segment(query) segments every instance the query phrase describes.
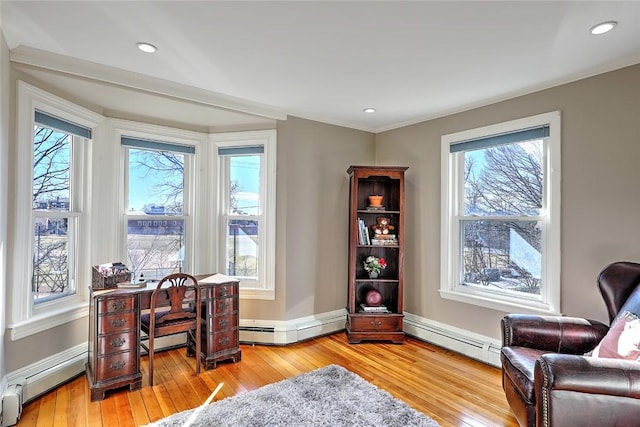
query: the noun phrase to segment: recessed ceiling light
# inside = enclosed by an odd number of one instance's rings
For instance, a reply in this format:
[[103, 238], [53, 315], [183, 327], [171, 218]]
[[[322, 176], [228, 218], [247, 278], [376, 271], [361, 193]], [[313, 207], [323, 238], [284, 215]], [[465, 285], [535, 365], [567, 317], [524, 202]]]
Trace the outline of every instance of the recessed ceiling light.
[[149, 43], [144, 42], [140, 42], [136, 44], [138, 48], [139, 49], [144, 52], [148, 53], [152, 53], [156, 52], [157, 48], [153, 45]]
[[365, 108], [363, 111], [366, 113], [372, 113], [376, 112], [376, 109], [374, 108], [368, 107], [370, 108]]
[[608, 21], [596, 25], [594, 26], [590, 29], [590, 33], [593, 35], [598, 35], [606, 33], [610, 31], [617, 25], [617, 21]]

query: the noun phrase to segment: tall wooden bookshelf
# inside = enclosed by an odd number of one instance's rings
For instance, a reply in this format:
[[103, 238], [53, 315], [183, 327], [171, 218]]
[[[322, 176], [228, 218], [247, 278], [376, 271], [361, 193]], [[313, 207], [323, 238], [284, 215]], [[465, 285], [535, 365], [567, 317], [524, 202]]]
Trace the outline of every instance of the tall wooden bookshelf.
[[[346, 330], [349, 343], [358, 343], [362, 341], [389, 341], [396, 343], [404, 343], [403, 320], [403, 285], [404, 211], [404, 174], [408, 167], [387, 166], [383, 167], [365, 166], [350, 166], [347, 171], [350, 182], [348, 290], [348, 298]], [[384, 259], [387, 265], [376, 278], [371, 278], [365, 269], [364, 262], [369, 255]], [[373, 227], [381, 217], [387, 218], [394, 229], [387, 234], [393, 237], [376, 239]], [[376, 309], [367, 304], [366, 297], [370, 290], [378, 291], [382, 298], [381, 304]], [[383, 197], [381, 205], [371, 205], [369, 197], [373, 195], [379, 195]]]

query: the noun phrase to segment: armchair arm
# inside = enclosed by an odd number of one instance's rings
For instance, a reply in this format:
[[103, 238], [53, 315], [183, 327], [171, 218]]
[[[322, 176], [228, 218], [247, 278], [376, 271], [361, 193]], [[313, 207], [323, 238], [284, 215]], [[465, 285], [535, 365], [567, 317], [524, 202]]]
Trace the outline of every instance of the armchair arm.
[[516, 314], [505, 315], [501, 321], [503, 346], [519, 346], [532, 348], [545, 351], [570, 354], [583, 354], [591, 350], [599, 343], [609, 330], [608, 326], [598, 321], [572, 317], [552, 316], [543, 316]]
[[638, 426], [638, 414], [640, 414], [640, 363], [633, 361], [590, 357], [562, 354], [546, 354], [537, 359], [534, 371], [538, 426], [568, 427], [573, 426], [603, 426], [607, 425], [626, 426]]

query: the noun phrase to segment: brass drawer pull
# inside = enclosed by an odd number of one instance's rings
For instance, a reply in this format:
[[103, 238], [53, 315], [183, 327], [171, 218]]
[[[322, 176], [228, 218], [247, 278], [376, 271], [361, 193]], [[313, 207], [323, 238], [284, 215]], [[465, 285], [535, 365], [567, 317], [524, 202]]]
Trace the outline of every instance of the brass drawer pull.
[[229, 322], [230, 321], [226, 318], [222, 318], [224, 319], [220, 319], [219, 324], [219, 325], [223, 327], [227, 325]]
[[127, 363], [123, 360], [124, 361], [115, 362], [110, 365], [111, 370], [120, 370], [124, 368], [126, 364]]
[[115, 339], [111, 342], [111, 346], [114, 347], [119, 347], [123, 346], [126, 341], [124, 338], [117, 338], [119, 339]]
[[373, 320], [369, 323], [373, 326], [379, 326], [383, 323], [380, 321], [373, 321]]
[[113, 319], [111, 322], [112, 327], [120, 327], [126, 324], [126, 319], [120, 318], [116, 319]]
[[220, 303], [220, 310], [226, 310], [230, 306], [229, 302], [225, 301], [225, 302]]
[[227, 286], [224, 286], [220, 288], [220, 295], [221, 297], [225, 297], [229, 294]]
[[227, 337], [223, 337], [218, 341], [220, 345], [225, 345], [229, 343], [229, 338]]
[[123, 310], [126, 306], [126, 301], [122, 300], [116, 300], [112, 302], [112, 309], [115, 310]]

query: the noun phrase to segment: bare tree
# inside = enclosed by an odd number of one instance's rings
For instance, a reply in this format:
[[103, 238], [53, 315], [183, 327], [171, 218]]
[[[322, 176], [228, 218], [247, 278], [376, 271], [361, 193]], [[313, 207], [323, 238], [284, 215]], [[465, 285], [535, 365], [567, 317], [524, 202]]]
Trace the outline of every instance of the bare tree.
[[[482, 167], [476, 168], [476, 159], [472, 156], [465, 156], [465, 215], [494, 216], [526, 216], [539, 214], [542, 205], [543, 187], [542, 158], [539, 144], [526, 144], [526, 150], [522, 144], [506, 144], [483, 150], [484, 156]], [[517, 269], [522, 292], [539, 292], [539, 278], [533, 277], [526, 269], [520, 268], [509, 259], [510, 231], [514, 231], [534, 249], [541, 251], [541, 231], [536, 221], [478, 219], [467, 224], [464, 229], [465, 255], [465, 271], [471, 278], [488, 285], [490, 281], [484, 272], [489, 268], [509, 266]]]
[[43, 127], [36, 126], [34, 133], [34, 157], [33, 198], [34, 205], [39, 202], [44, 202], [48, 198], [52, 198], [61, 195], [66, 195], [69, 190], [70, 152], [69, 135]]
[[[71, 144], [69, 135], [45, 127], [35, 126], [33, 142], [33, 171], [32, 204], [35, 209], [68, 209], [69, 205]], [[33, 292], [37, 295], [55, 293], [64, 293], [68, 285], [68, 279], [67, 258], [68, 252], [66, 236], [68, 224], [66, 219], [53, 219], [47, 218], [42, 222], [38, 222], [34, 229], [35, 236], [33, 260]]]
[[132, 161], [130, 167], [142, 172], [143, 177], [152, 176], [160, 178], [155, 190], [157, 195], [165, 199], [160, 201], [169, 212], [182, 213], [184, 178], [184, 154], [165, 151], [135, 150], [131, 157]]
[[486, 165], [478, 183], [480, 195], [479, 203], [486, 212], [522, 215], [530, 215], [538, 212], [542, 208], [543, 181], [541, 156], [539, 152], [535, 153], [527, 152], [519, 144], [509, 144], [491, 148], [485, 151], [485, 159]]

